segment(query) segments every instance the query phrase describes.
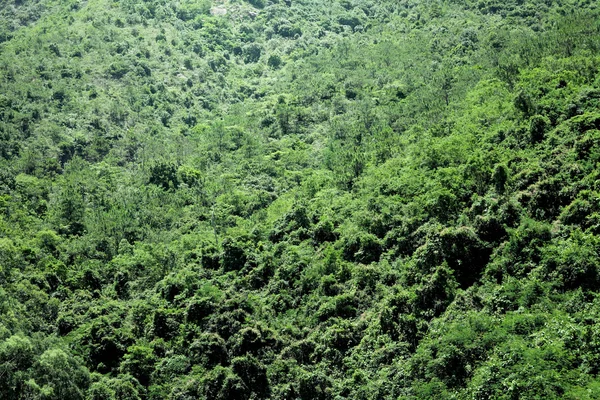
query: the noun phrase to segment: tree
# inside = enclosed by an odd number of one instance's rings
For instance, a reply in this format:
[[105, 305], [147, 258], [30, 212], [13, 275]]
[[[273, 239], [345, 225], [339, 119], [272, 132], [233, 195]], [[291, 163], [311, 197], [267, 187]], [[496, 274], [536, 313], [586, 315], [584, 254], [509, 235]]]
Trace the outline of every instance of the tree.
[[18, 335], [14, 335], [0, 343], [0, 394], [3, 399], [12, 400], [19, 399], [24, 392], [25, 388], [25, 383], [30, 376], [28, 372], [34, 362], [34, 349], [32, 343], [28, 338]]
[[85, 398], [85, 394], [89, 384], [90, 376], [88, 371], [85, 367], [81, 365], [81, 361], [75, 358], [61, 349], [49, 349], [44, 352], [35, 363], [32, 368], [32, 378], [27, 383], [27, 387], [26, 391], [32, 394], [34, 398], [47, 399], [54, 399], [77, 400]]

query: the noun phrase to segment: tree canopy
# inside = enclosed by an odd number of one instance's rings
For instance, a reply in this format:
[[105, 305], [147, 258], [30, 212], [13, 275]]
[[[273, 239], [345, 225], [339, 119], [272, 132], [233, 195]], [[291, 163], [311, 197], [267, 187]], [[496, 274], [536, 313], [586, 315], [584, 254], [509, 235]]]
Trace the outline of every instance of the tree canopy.
[[8, 0], [0, 3], [0, 399], [160, 400], [213, 399], [600, 399], [600, 77], [600, 8], [591, 0], [446, 0], [178, 0]]

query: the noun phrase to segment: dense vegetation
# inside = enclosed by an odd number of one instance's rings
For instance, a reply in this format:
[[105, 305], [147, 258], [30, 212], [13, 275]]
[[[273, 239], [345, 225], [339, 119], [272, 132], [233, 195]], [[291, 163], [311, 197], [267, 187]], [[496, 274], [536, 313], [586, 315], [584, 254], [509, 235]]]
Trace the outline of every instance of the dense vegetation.
[[10, 0], [0, 2], [0, 398], [5, 399], [431, 399], [600, 399], [600, 10], [593, 0], [231, 0], [212, 3], [208, 0]]

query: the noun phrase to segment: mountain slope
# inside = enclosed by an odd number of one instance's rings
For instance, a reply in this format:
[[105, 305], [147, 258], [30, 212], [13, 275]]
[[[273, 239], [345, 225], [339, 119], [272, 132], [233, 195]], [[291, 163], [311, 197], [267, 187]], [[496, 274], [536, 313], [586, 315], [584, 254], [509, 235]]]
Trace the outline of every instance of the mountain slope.
[[600, 119], [600, 20], [595, 2], [292, 1], [49, 1], [13, 1], [0, 7], [0, 397], [8, 399], [205, 399], [596, 398], [599, 384], [598, 338], [598, 171]]

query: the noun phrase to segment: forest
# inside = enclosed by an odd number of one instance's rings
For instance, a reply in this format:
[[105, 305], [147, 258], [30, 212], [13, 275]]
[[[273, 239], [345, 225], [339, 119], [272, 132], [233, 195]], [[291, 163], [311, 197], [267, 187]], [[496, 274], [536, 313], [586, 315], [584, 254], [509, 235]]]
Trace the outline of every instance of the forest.
[[0, 2], [0, 400], [217, 400], [600, 399], [600, 4], [592, 0], [4, 0]]

